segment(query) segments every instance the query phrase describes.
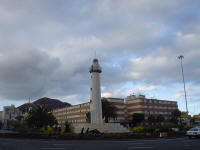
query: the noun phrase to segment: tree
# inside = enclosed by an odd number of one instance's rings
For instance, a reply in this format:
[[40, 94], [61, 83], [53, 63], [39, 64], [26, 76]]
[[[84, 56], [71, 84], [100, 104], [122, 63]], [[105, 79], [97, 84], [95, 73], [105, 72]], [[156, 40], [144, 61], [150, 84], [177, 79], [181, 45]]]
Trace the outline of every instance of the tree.
[[195, 124], [195, 118], [191, 118], [190, 121], [190, 122], [192, 125]]
[[70, 124], [67, 120], [64, 125], [65, 129], [64, 128], [65, 133], [73, 132], [72, 131], [72, 127], [71, 122]]
[[144, 122], [144, 114], [138, 113], [134, 113], [132, 116], [132, 121], [134, 125], [136, 125], [142, 122], [143, 120]]
[[181, 111], [180, 111], [177, 109], [172, 112], [172, 117], [177, 118], [181, 116]]
[[30, 111], [29, 110], [28, 117], [26, 119], [26, 121], [29, 127], [37, 129], [42, 128], [47, 128], [47, 126], [50, 126], [51, 127], [57, 123], [57, 120], [56, 119], [51, 112], [47, 112], [49, 111], [45, 108], [39, 105], [34, 106]]
[[106, 98], [103, 98], [102, 101], [102, 117], [105, 118], [105, 121], [107, 124], [110, 119], [111, 118], [116, 119], [117, 117], [117, 112], [116, 114], [117, 110], [116, 106], [113, 105], [113, 104], [106, 100]]
[[3, 124], [0, 120], [0, 130], [2, 128]]
[[15, 119], [20, 122], [22, 121], [24, 117], [20, 115], [21, 116], [17, 116]]
[[156, 120], [155, 116], [151, 115], [148, 117], [148, 121], [150, 125], [153, 125], [156, 121]]
[[191, 119], [191, 115], [187, 115], [189, 114], [186, 112], [181, 112], [181, 113], [180, 117], [183, 118], [187, 119], [185, 118], [190, 119]]
[[173, 111], [172, 114], [171, 122], [175, 123], [176, 125], [178, 122], [178, 120], [181, 116], [181, 112], [177, 109]]
[[158, 115], [156, 118], [156, 122], [160, 123], [158, 124], [161, 125], [161, 123], [165, 121], [165, 119], [163, 115]]

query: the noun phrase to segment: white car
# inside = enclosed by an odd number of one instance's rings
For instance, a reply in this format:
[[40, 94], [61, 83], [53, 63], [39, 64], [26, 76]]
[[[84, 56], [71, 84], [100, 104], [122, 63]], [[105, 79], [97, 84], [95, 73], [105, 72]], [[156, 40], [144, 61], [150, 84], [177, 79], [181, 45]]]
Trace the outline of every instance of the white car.
[[195, 137], [200, 137], [200, 128], [194, 127], [196, 128], [192, 128], [188, 131], [187, 131], [186, 135], [190, 138]]

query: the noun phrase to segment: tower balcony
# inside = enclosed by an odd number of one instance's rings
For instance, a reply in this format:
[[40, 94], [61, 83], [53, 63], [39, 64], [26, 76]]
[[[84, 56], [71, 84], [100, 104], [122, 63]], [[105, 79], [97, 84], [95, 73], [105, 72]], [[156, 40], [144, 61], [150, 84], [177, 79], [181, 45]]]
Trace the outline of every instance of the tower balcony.
[[93, 64], [90, 68], [89, 72], [92, 73], [92, 72], [96, 72], [101, 73], [102, 71], [101, 67], [99, 66], [93, 66]]
[[101, 73], [102, 71], [102, 70], [99, 64], [98, 63], [98, 59], [94, 59], [93, 62], [92, 66], [90, 68], [90, 72], [89, 70], [90, 73], [95, 72]]

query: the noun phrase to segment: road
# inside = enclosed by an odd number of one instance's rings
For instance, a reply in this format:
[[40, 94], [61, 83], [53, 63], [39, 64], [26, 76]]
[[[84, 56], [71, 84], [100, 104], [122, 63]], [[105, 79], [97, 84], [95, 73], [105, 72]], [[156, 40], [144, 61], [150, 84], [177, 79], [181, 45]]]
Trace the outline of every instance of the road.
[[23, 139], [12, 139], [0, 138], [0, 150], [200, 150], [200, 139], [192, 139], [184, 138], [164, 139], [144, 139], [122, 140], [55, 140]]

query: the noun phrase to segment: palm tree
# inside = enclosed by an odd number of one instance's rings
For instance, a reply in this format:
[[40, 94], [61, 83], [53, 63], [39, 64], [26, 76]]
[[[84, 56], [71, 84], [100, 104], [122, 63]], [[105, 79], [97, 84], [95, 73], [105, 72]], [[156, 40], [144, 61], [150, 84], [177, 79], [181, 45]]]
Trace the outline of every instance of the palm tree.
[[171, 121], [177, 124], [179, 119], [181, 116], [181, 112], [177, 109], [172, 112], [172, 116]]
[[156, 120], [155, 116], [151, 115], [148, 117], [148, 121], [150, 125], [155, 125], [153, 124], [157, 121]]
[[156, 119], [156, 120], [159, 124], [161, 127], [161, 123], [165, 121], [165, 119], [163, 115], [158, 115]]
[[117, 110], [116, 106], [114, 106], [111, 102], [107, 101], [107, 99], [106, 98], [102, 98], [102, 117], [105, 118], [105, 122], [108, 123], [108, 122], [111, 118], [116, 119], [117, 117], [117, 112], [116, 114]]
[[142, 122], [143, 120], [144, 122], [144, 114], [138, 113], [134, 113], [132, 116], [132, 121], [134, 125], [136, 125]]
[[51, 127], [57, 123], [57, 120], [56, 119], [51, 112], [50, 112], [45, 108], [39, 105], [34, 106], [30, 111], [29, 110], [28, 117], [26, 119], [26, 121], [29, 127], [38, 129], [44, 127], [46, 128], [47, 126], [51, 126]]

